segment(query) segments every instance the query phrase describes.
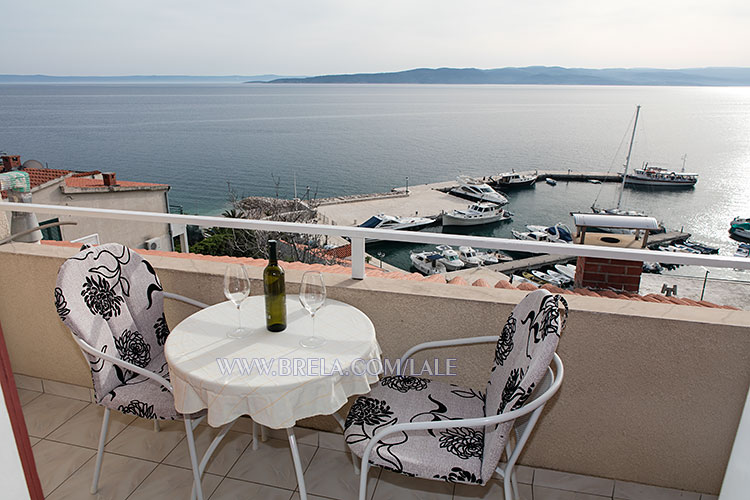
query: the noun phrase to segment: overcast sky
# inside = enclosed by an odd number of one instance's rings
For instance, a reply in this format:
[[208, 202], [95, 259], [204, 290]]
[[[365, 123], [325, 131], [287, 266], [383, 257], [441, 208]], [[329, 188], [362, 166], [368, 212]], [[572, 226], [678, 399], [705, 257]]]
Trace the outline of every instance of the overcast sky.
[[102, 75], [163, 74], [218, 75], [243, 74], [315, 75], [319, 74], [396, 71], [420, 67], [466, 67], [493, 68], [509, 66], [552, 65], [571, 67], [649, 67], [672, 68], [715, 66], [750, 66], [750, 0], [588, 0], [481, 0], [264, 0], [0, 0], [0, 74]]

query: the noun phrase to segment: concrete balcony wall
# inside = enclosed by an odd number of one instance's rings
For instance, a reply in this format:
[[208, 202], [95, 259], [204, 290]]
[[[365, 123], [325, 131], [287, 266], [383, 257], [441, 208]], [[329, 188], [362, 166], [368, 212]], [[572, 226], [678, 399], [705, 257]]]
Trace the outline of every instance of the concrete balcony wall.
[[[577, 296], [568, 297], [571, 313], [558, 350], [565, 366], [565, 378], [560, 393], [549, 405], [520, 462], [526, 465], [708, 493], [718, 493], [750, 381], [750, 312]], [[358, 306], [372, 319], [385, 357], [395, 359], [411, 346], [423, 341], [499, 333], [513, 306], [522, 299], [526, 292], [374, 278], [356, 282], [343, 275], [326, 275], [330, 297]], [[52, 295], [58, 268], [76, 249], [26, 244], [11, 244], [0, 247], [0, 319], [15, 372], [90, 387], [90, 375], [87, 364], [56, 314]], [[225, 264], [213, 261], [148, 255], [166, 289], [213, 304], [223, 300], [222, 286]], [[457, 358], [458, 375], [452, 382], [484, 390], [495, 346], [485, 345], [432, 351], [417, 358], [417, 362], [433, 356]], [[168, 301], [166, 318], [172, 326], [195, 309]], [[337, 429], [331, 417], [315, 417], [302, 424], [326, 430]], [[296, 293], [301, 272], [287, 272], [288, 293]], [[249, 267], [253, 280], [252, 295], [261, 293], [260, 268]]]

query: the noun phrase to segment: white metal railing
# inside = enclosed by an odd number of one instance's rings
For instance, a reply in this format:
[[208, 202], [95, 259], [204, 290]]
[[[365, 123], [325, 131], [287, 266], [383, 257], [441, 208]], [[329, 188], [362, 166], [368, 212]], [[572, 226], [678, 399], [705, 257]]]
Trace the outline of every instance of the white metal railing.
[[352, 241], [352, 279], [365, 279], [365, 242], [366, 238], [383, 240], [427, 244], [465, 245], [484, 248], [566, 256], [578, 256], [673, 264], [726, 268], [750, 269], [750, 259], [713, 255], [687, 254], [646, 250], [528, 241], [500, 238], [443, 234], [424, 232], [372, 229], [357, 227], [226, 218], [222, 217], [187, 215], [108, 209], [102, 209], [23, 203], [0, 202], [0, 211], [28, 212], [93, 218], [158, 223], [187, 224], [205, 227], [214, 227], [347, 237]]

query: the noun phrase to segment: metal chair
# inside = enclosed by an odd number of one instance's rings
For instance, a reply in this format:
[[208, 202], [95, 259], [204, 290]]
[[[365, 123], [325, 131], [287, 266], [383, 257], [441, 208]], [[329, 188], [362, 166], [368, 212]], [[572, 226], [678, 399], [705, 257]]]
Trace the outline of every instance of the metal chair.
[[[366, 395], [356, 400], [343, 424], [345, 439], [353, 454], [361, 458], [360, 487], [359, 499], [365, 500], [369, 466], [376, 465], [405, 475], [457, 483], [486, 485], [495, 474], [502, 478], [506, 500], [519, 498], [514, 466], [546, 403], [560, 388], [563, 377], [563, 363], [555, 351], [567, 317], [567, 305], [562, 297], [541, 289], [528, 294], [514, 309], [500, 336], [488, 336], [429, 342], [412, 347], [401, 357], [398, 375], [385, 377]], [[495, 356], [486, 393], [424, 378], [401, 375], [402, 371], [411, 356], [424, 349], [495, 342]], [[505, 465], [499, 463], [504, 451], [506, 456]]]
[[169, 333], [163, 306], [163, 298], [175, 299], [202, 309], [208, 305], [180, 295], [164, 292], [152, 266], [139, 255], [118, 244], [107, 244], [85, 249], [66, 261], [59, 270], [55, 292], [55, 303], [59, 317], [69, 329], [90, 364], [96, 403], [105, 407], [91, 491], [93, 495], [97, 492], [111, 409], [153, 420], [157, 431], [159, 419], [184, 420], [194, 479], [193, 495], [202, 500], [201, 477], [208, 458], [228, 431], [231, 424], [224, 427], [212, 444], [202, 463], [198, 463], [193, 432], [205, 416], [179, 414], [176, 410], [163, 347]]

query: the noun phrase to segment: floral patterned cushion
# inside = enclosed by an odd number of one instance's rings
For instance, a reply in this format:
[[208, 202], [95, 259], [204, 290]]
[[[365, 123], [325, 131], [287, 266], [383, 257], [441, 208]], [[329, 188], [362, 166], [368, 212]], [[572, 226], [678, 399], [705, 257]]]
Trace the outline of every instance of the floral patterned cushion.
[[[486, 394], [486, 416], [496, 415], [520, 408], [527, 402], [545, 374], [551, 362], [567, 317], [567, 304], [561, 296], [551, 294], [548, 290], [540, 289], [530, 293], [513, 309], [496, 343], [494, 360]], [[491, 476], [495, 470], [503, 452], [513, 421], [496, 426], [485, 426], [484, 456], [481, 477], [486, 478]], [[561, 304], [564, 308], [564, 316], [560, 312]]]
[[[149, 378], [141, 375], [135, 375], [124, 384], [117, 387], [104, 396], [101, 400], [97, 399], [97, 403], [126, 414], [132, 414], [142, 418], [171, 420], [183, 418], [176, 411], [172, 394], [160, 384]], [[156, 373], [169, 380], [169, 376], [166, 362], [163, 356], [157, 361], [164, 367]]]
[[[424, 378], [404, 376], [390, 376], [382, 379], [368, 395], [359, 397], [351, 408], [345, 423], [345, 439], [354, 454], [361, 457], [372, 436], [382, 428], [403, 422], [421, 422], [480, 417], [484, 416], [484, 395], [479, 392], [454, 385]], [[480, 473], [482, 459], [484, 436], [483, 429], [460, 427], [452, 429], [402, 432], [389, 435], [375, 446], [369, 462], [406, 475], [449, 481], [482, 484]]]
[[[167, 378], [168, 371], [164, 358], [163, 347], [170, 332], [164, 315], [162, 287], [152, 266], [139, 255], [118, 244], [107, 244], [85, 249], [67, 260], [59, 270], [55, 292], [55, 303], [59, 316], [72, 333], [96, 349]], [[154, 418], [175, 418], [173, 396], [154, 382], [144, 383], [145, 378], [95, 356], [85, 354], [90, 364], [96, 400], [115, 409], [136, 407], [140, 404], [153, 405]], [[154, 397], [153, 402], [146, 397]], [[143, 414], [151, 414], [144, 409]]]

